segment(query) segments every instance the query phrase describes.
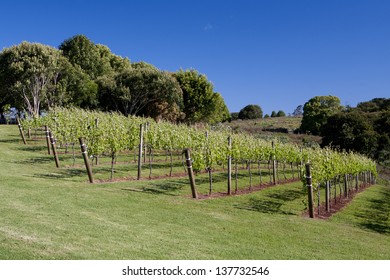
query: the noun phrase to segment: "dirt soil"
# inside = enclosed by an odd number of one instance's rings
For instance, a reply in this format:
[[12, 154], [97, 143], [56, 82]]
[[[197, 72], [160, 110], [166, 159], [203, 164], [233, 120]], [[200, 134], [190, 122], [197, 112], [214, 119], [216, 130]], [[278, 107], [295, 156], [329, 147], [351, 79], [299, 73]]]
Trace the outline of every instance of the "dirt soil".
[[[243, 195], [259, 191], [276, 185], [269, 183], [265, 183], [263, 184], [250, 187], [251, 188], [247, 187], [244, 189], [240, 189], [236, 191], [235, 190], [233, 186], [232, 187], [232, 194], [230, 195], [229, 196], [227, 192], [215, 192], [211, 194], [199, 194], [198, 192], [198, 199], [208, 199], [224, 197], [231, 196]], [[299, 179], [295, 178], [296, 179], [291, 179], [283, 180], [279, 181], [278, 185], [281, 185], [299, 181]], [[234, 185], [233, 181], [232, 180], [232, 185]]]
[[[336, 202], [334, 197], [331, 198], [330, 203], [330, 211], [328, 212], [326, 211], [326, 207], [325, 202], [320, 205], [320, 207], [315, 207], [314, 212], [314, 218], [319, 219], [327, 219], [331, 217], [332, 215], [336, 213], [349, 204], [358, 193], [362, 192], [370, 186], [369, 184], [366, 185], [361, 185], [357, 191], [354, 189], [355, 190], [350, 190], [348, 197], [344, 197], [344, 195], [340, 196], [337, 196], [336, 200]], [[305, 217], [309, 217], [309, 211], [307, 210], [304, 214]]]

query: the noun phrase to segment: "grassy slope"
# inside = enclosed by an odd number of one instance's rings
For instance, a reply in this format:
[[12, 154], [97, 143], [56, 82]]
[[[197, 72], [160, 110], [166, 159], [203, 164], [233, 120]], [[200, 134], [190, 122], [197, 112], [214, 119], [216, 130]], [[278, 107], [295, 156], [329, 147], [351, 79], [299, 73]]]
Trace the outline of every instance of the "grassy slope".
[[[300, 183], [278, 186], [247, 195], [197, 201], [187, 198], [190, 192], [186, 178], [177, 179], [90, 185], [83, 169], [69, 168], [55, 169], [53, 159], [45, 154], [45, 147], [20, 144], [16, 126], [0, 126], [0, 157], [2, 161], [0, 171], [0, 259], [390, 259], [390, 191], [389, 187], [377, 185], [358, 195], [351, 205], [329, 220], [310, 220], [301, 216], [304, 197]], [[205, 179], [202, 174], [197, 180]], [[203, 180], [205, 185], [207, 190], [207, 180]]]
[[[321, 143], [321, 137], [311, 135], [301, 134], [294, 134], [294, 131], [300, 127], [301, 123], [302, 117], [275, 117], [273, 118], [266, 118], [250, 120], [236, 120], [226, 124], [230, 126], [234, 131], [245, 132], [265, 138], [272, 138], [276, 137], [284, 141], [295, 142], [293, 143], [302, 144], [302, 141], [309, 142], [314, 142]], [[281, 129], [288, 130], [289, 133], [276, 132]]]

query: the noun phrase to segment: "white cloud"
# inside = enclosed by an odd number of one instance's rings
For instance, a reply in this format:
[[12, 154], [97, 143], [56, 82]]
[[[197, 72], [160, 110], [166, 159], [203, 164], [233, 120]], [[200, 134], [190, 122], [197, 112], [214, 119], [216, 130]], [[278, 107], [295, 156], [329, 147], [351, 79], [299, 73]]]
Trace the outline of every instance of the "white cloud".
[[208, 31], [213, 29], [214, 28], [213, 25], [212, 25], [208, 23], [208, 24], [205, 25], [203, 29], [205, 30], [203, 31]]

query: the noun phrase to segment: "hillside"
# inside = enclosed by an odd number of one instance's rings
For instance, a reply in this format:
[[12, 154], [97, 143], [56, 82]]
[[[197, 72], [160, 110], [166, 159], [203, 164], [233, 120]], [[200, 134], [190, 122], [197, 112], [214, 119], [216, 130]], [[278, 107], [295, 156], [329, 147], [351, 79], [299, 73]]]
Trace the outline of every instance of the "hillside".
[[229, 126], [235, 131], [240, 132], [244, 132], [252, 134], [262, 138], [278, 138], [285, 142], [292, 142], [297, 144], [308, 143], [321, 143], [321, 137], [303, 134], [299, 134], [299, 128], [301, 123], [302, 117], [276, 117], [272, 118], [266, 118], [250, 120], [235, 120], [225, 124]]
[[[73, 166], [70, 155], [60, 154], [62, 168], [56, 168], [52, 157], [47, 154], [44, 140], [34, 141], [30, 140], [27, 146], [23, 145], [16, 126], [1, 125], [0, 130], [0, 158], [2, 158], [0, 198], [1, 217], [0, 222], [0, 259], [206, 259], [381, 259], [386, 260], [390, 258], [390, 221], [388, 217], [390, 189], [383, 185], [376, 185], [357, 195], [350, 205], [327, 220], [305, 218], [303, 201], [305, 197], [301, 182], [278, 185], [245, 195], [199, 200], [189, 199], [188, 177], [134, 181], [106, 182], [90, 185], [79, 157]], [[196, 178], [197, 185], [203, 193], [209, 188], [206, 174], [198, 174]], [[94, 171], [108, 179], [110, 166], [103, 165]], [[215, 188], [225, 188], [225, 184], [218, 179], [224, 174], [215, 174]], [[241, 171], [240, 178], [247, 178], [247, 172]]]

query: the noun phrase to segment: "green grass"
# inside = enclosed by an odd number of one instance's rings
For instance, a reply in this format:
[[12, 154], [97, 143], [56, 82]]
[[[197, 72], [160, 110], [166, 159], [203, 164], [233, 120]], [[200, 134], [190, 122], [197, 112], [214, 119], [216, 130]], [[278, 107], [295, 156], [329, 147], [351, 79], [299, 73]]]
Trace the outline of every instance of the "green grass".
[[[300, 182], [276, 186], [246, 195], [200, 200], [191, 200], [187, 177], [110, 183], [89, 184], [80, 157], [73, 168], [70, 156], [61, 155], [63, 167], [57, 169], [51, 156], [47, 155], [43, 142], [30, 142], [27, 147], [20, 141], [17, 126], [0, 126], [0, 259], [390, 259], [390, 233], [389, 202], [390, 190], [388, 186], [376, 185], [357, 195], [353, 202], [329, 220], [312, 220], [302, 216], [305, 196]], [[200, 174], [196, 178], [200, 192], [208, 192], [207, 174]], [[222, 179], [222, 175], [216, 173], [214, 186], [216, 191], [225, 189], [226, 184]], [[133, 167], [123, 165], [113, 177], [118, 177], [129, 172], [134, 175]], [[240, 170], [240, 189], [248, 185], [247, 171]], [[108, 179], [110, 166], [99, 168], [99, 177]], [[156, 167], [156, 174], [165, 174], [169, 171]], [[147, 165], [142, 172], [148, 177]], [[183, 167], [177, 166], [178, 172]]]

